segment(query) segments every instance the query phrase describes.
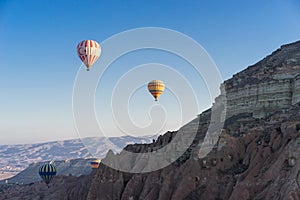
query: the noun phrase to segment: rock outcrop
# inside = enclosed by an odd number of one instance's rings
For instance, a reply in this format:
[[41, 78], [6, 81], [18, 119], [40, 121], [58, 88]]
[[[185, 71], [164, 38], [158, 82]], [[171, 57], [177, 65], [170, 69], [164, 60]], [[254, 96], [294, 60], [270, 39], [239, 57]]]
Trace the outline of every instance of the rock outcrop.
[[[231, 122], [227, 124], [216, 146], [205, 158], [199, 159], [193, 156], [197, 148], [193, 148], [168, 167], [148, 173], [138, 174], [123, 173], [105, 166], [101, 165], [94, 177], [86, 199], [146, 199], [150, 200], [157, 199], [161, 200], [170, 199], [174, 200], [189, 199], [229, 199], [233, 200], [260, 199], [279, 199], [283, 200], [300, 198], [300, 181], [299, 177], [300, 169], [300, 130], [300, 106], [296, 105], [286, 113], [278, 112], [267, 118], [257, 120], [251, 116], [241, 115], [230, 118]], [[162, 145], [165, 145], [175, 132], [162, 137], [158, 139], [165, 141]], [[139, 148], [137, 144], [129, 147], [132, 151], [146, 150], [148, 148]], [[199, 130], [200, 135], [203, 130]]]
[[[138, 174], [123, 173], [101, 165], [93, 180], [87, 199], [188, 199], [300, 199], [299, 174], [300, 170], [299, 153], [300, 108], [299, 104], [300, 88], [300, 41], [284, 46], [256, 64], [235, 75], [221, 86], [221, 95], [216, 98], [216, 102], [213, 107], [202, 114], [185, 127], [198, 125], [198, 129], [195, 139], [185, 153], [173, 163], [165, 168], [148, 173]], [[216, 144], [212, 142], [213, 148], [207, 156], [201, 159], [197, 156], [210, 122], [212, 110], [221, 106], [226, 98], [226, 120], [221, 134]], [[167, 133], [152, 144], [146, 145], [128, 145], [125, 150], [140, 153], [159, 149], [168, 144], [181, 130], [177, 132]], [[119, 155], [109, 155], [118, 160]]]
[[284, 45], [261, 61], [236, 74], [230, 79], [224, 82], [222, 86], [227, 93], [220, 94], [227, 97], [227, 113], [226, 117], [228, 118], [234, 115], [247, 112], [253, 114], [253, 116], [259, 118], [267, 116], [275, 111], [288, 109], [292, 105], [297, 104], [300, 100], [300, 41], [290, 44]]

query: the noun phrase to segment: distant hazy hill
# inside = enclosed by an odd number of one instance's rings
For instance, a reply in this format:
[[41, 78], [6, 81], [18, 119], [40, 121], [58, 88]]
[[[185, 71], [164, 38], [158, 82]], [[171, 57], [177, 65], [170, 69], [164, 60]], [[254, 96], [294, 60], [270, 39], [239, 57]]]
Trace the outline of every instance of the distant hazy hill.
[[[80, 139], [74, 139], [72, 140], [59, 141], [33, 144], [4, 145], [0, 145], [0, 181], [1, 179], [1, 174], [9, 172], [19, 172], [23, 170], [33, 163], [55, 160], [56, 161], [70, 159], [83, 158], [87, 158], [91, 157], [88, 151], [83, 144]], [[126, 136], [121, 137], [113, 137], [108, 139], [121, 150], [123, 148], [128, 144], [141, 143], [147, 143], [152, 142], [152, 138], [153, 137], [149, 136], [138, 138]], [[105, 157], [105, 155], [110, 148], [109, 144], [106, 142], [105, 138], [95, 137], [85, 138], [84, 140], [86, 144], [90, 144], [100, 152], [101, 157]]]
[[[57, 175], [69, 175], [76, 176], [85, 175], [91, 173], [92, 170], [90, 166], [90, 163], [93, 158], [81, 158], [77, 159], [68, 159], [60, 161], [52, 161], [51, 163], [55, 166], [57, 171]], [[39, 168], [45, 163], [50, 163], [48, 162], [41, 162], [37, 163], [34, 163], [30, 164], [27, 168], [16, 175], [8, 179], [8, 183], [13, 183], [26, 184], [35, 182], [39, 181], [43, 181], [42, 180], [38, 174]], [[5, 183], [5, 180], [1, 180], [0, 183]]]

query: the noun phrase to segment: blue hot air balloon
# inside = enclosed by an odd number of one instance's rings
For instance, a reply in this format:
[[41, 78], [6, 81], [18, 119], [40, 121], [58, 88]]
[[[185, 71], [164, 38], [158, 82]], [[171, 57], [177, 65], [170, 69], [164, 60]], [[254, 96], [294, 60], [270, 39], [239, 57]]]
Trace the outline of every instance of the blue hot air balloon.
[[50, 164], [45, 164], [41, 166], [39, 170], [39, 174], [43, 180], [46, 184], [48, 187], [48, 185], [51, 181], [54, 176], [55, 176], [57, 172], [56, 171], [56, 167], [55, 169], [54, 165]]

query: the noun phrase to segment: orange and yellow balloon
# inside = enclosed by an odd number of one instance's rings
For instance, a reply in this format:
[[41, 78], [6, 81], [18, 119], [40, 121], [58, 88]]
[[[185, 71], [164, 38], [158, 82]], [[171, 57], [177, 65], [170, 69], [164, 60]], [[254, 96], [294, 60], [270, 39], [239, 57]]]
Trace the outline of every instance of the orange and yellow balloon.
[[86, 65], [87, 69], [88, 72], [92, 66], [97, 60], [99, 57], [101, 53], [101, 47], [96, 41], [90, 40], [84, 40], [77, 45], [77, 53], [82, 62]]
[[157, 101], [159, 97], [163, 92], [165, 88], [165, 87], [164, 83], [160, 80], [153, 80], [149, 82], [148, 85], [148, 89], [149, 91], [155, 99], [155, 101]]
[[97, 159], [95, 159], [91, 161], [90, 165], [92, 169], [97, 169], [99, 167], [101, 160]]

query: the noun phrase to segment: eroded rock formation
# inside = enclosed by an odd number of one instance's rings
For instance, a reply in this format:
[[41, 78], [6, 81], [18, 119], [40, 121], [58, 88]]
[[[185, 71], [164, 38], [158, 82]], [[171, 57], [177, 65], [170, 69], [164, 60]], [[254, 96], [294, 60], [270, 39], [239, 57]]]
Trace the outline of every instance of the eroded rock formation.
[[[191, 129], [198, 123], [198, 131], [193, 142], [184, 154], [168, 167], [148, 173], [138, 174], [123, 173], [114, 170], [110, 171], [103, 164], [98, 170], [92, 184], [87, 199], [223, 199], [300, 199], [299, 176], [300, 169], [299, 152], [300, 107], [298, 103], [300, 99], [300, 41], [288, 45], [284, 45], [265, 59], [235, 75], [221, 86], [221, 95], [217, 98], [213, 108], [203, 113], [189, 125]], [[226, 98], [226, 119], [224, 128], [216, 144], [212, 142], [213, 148], [207, 156], [199, 159], [197, 156], [210, 122], [211, 111], [221, 106]], [[135, 145], [127, 146], [125, 150], [135, 152], [146, 152], [159, 149], [168, 144], [176, 135], [182, 132], [183, 128], [177, 132], [168, 133], [161, 137], [154, 143], [147, 145]], [[119, 155], [112, 155], [117, 161]]]
[[283, 109], [287, 109], [300, 101], [300, 41], [290, 44], [284, 45], [261, 61], [236, 74], [230, 79], [224, 82], [223, 86], [226, 93], [221, 94], [227, 97], [227, 118], [237, 114], [247, 112], [252, 113], [254, 117], [264, 117], [276, 111]]

